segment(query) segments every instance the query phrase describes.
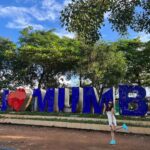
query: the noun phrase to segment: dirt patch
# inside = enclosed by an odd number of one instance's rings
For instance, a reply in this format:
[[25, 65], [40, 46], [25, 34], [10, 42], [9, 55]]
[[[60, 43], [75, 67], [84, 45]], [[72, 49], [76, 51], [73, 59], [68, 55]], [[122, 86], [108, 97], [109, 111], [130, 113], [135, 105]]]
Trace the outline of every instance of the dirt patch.
[[60, 150], [58, 149], [65, 150], [110, 150], [108, 149], [115, 150], [145, 150], [150, 149], [150, 136], [136, 135], [122, 134], [118, 133], [116, 134], [117, 142], [118, 144], [114, 146], [108, 144], [108, 143], [110, 139], [110, 134], [108, 133], [100, 132], [96, 131], [76, 130], [68, 129], [54, 128], [29, 126], [7, 125], [0, 125], [0, 150]]

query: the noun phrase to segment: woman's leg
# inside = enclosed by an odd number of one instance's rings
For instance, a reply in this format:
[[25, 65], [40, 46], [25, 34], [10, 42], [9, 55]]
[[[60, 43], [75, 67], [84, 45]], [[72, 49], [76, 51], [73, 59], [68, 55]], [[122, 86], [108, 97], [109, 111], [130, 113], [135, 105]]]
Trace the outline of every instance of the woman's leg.
[[115, 140], [115, 126], [113, 124], [111, 127], [111, 139], [114, 140]]
[[123, 129], [127, 132], [128, 131], [128, 127], [125, 123], [120, 127], [118, 127], [114, 130], [117, 131]]
[[117, 131], [122, 129], [122, 125], [121, 127], [118, 127], [114, 130]]

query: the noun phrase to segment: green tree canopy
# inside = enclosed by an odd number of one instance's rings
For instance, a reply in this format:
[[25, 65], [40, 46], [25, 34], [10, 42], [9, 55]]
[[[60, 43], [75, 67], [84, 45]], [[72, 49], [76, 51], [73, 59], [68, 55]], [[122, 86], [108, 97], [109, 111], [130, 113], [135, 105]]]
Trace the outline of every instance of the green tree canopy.
[[[118, 85], [120, 83], [127, 83], [131, 84], [136, 83], [136, 84], [150, 86], [150, 42], [142, 43], [138, 38], [131, 40], [126, 39], [111, 43], [105, 42], [98, 42], [94, 45], [90, 45], [86, 44], [80, 38], [80, 43], [78, 40], [65, 37], [61, 38], [55, 34], [52, 30], [46, 31], [34, 31], [31, 27], [23, 29], [20, 35], [18, 48], [14, 43], [7, 39], [0, 37], [0, 87], [9, 87], [10, 84], [17, 85], [28, 85], [26, 84], [34, 85], [34, 81], [37, 81], [39, 87], [47, 88], [48, 87], [58, 87], [58, 77], [64, 74], [70, 76], [74, 75], [80, 78], [80, 86], [90, 85], [95, 86], [98, 90], [100, 83], [107, 87], [112, 86]], [[87, 79], [92, 83], [85, 82], [81, 82]]]
[[15, 62], [16, 54], [16, 45], [12, 42], [9, 40], [5, 38], [0, 37], [0, 88], [4, 87], [2, 88], [8, 87], [11, 82], [12, 82], [14, 73], [13, 70], [14, 66], [13, 65], [14, 60]]
[[131, 84], [134, 83], [141, 85], [150, 85], [150, 79], [149, 81], [150, 75], [150, 49], [150, 42], [146, 43], [142, 43], [139, 39], [135, 39], [131, 40], [121, 40], [116, 43], [118, 51], [122, 51], [125, 55], [127, 62], [127, 70], [125, 78], [126, 82]]
[[61, 19], [60, 17], [63, 26], [65, 26], [68, 31], [77, 33], [80, 36], [88, 43], [95, 43], [99, 38], [101, 34], [100, 35], [100, 30], [104, 23], [105, 14], [108, 13], [109, 15], [108, 19], [109, 21], [112, 25], [112, 29], [117, 31], [122, 34], [126, 34], [128, 27], [129, 27], [136, 31], [143, 31], [147, 33], [150, 33], [150, 4], [149, 0], [73, 0], [62, 10], [61, 15]]
[[28, 83], [33, 81], [34, 79], [38, 80], [40, 88], [42, 84], [44, 88], [45, 87], [51, 86], [55, 87], [57, 86], [57, 82], [56, 77], [65, 73], [72, 70], [76, 65], [79, 58], [79, 42], [76, 40], [65, 37], [61, 38], [59, 37], [50, 30], [51, 31], [33, 31], [30, 27], [21, 31], [20, 43], [19, 54], [22, 69], [22, 75], [20, 76], [24, 76], [24, 81]]
[[90, 77], [91, 81], [92, 79], [93, 86], [97, 87], [101, 84], [102, 84], [107, 87], [112, 86], [118, 85], [120, 83], [124, 81], [124, 77], [126, 72], [126, 61], [123, 53], [121, 52], [117, 52], [117, 51], [116, 47], [111, 44], [103, 42], [102, 44], [102, 42], [95, 46], [91, 54], [91, 62], [89, 65], [88, 69]]

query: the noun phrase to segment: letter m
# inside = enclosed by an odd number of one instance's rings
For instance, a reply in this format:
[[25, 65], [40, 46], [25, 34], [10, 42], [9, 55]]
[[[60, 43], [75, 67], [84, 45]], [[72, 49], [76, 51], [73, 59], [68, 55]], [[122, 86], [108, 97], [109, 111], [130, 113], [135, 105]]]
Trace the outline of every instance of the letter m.
[[33, 94], [32, 96], [35, 97], [37, 97], [38, 103], [38, 108], [40, 112], [46, 111], [51, 112], [55, 111], [54, 110], [54, 100], [55, 92], [54, 88], [51, 88], [47, 89], [47, 90], [45, 94], [44, 99], [42, 98], [42, 94], [40, 89], [34, 89]]

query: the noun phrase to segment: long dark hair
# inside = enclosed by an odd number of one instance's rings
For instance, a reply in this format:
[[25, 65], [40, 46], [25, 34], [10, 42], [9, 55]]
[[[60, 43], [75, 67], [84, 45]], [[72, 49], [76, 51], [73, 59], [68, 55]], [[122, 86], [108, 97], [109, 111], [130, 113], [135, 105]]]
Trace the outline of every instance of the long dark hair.
[[111, 100], [110, 102], [109, 100], [108, 105], [106, 105], [106, 111], [111, 111], [111, 110], [114, 106], [113, 102]]

